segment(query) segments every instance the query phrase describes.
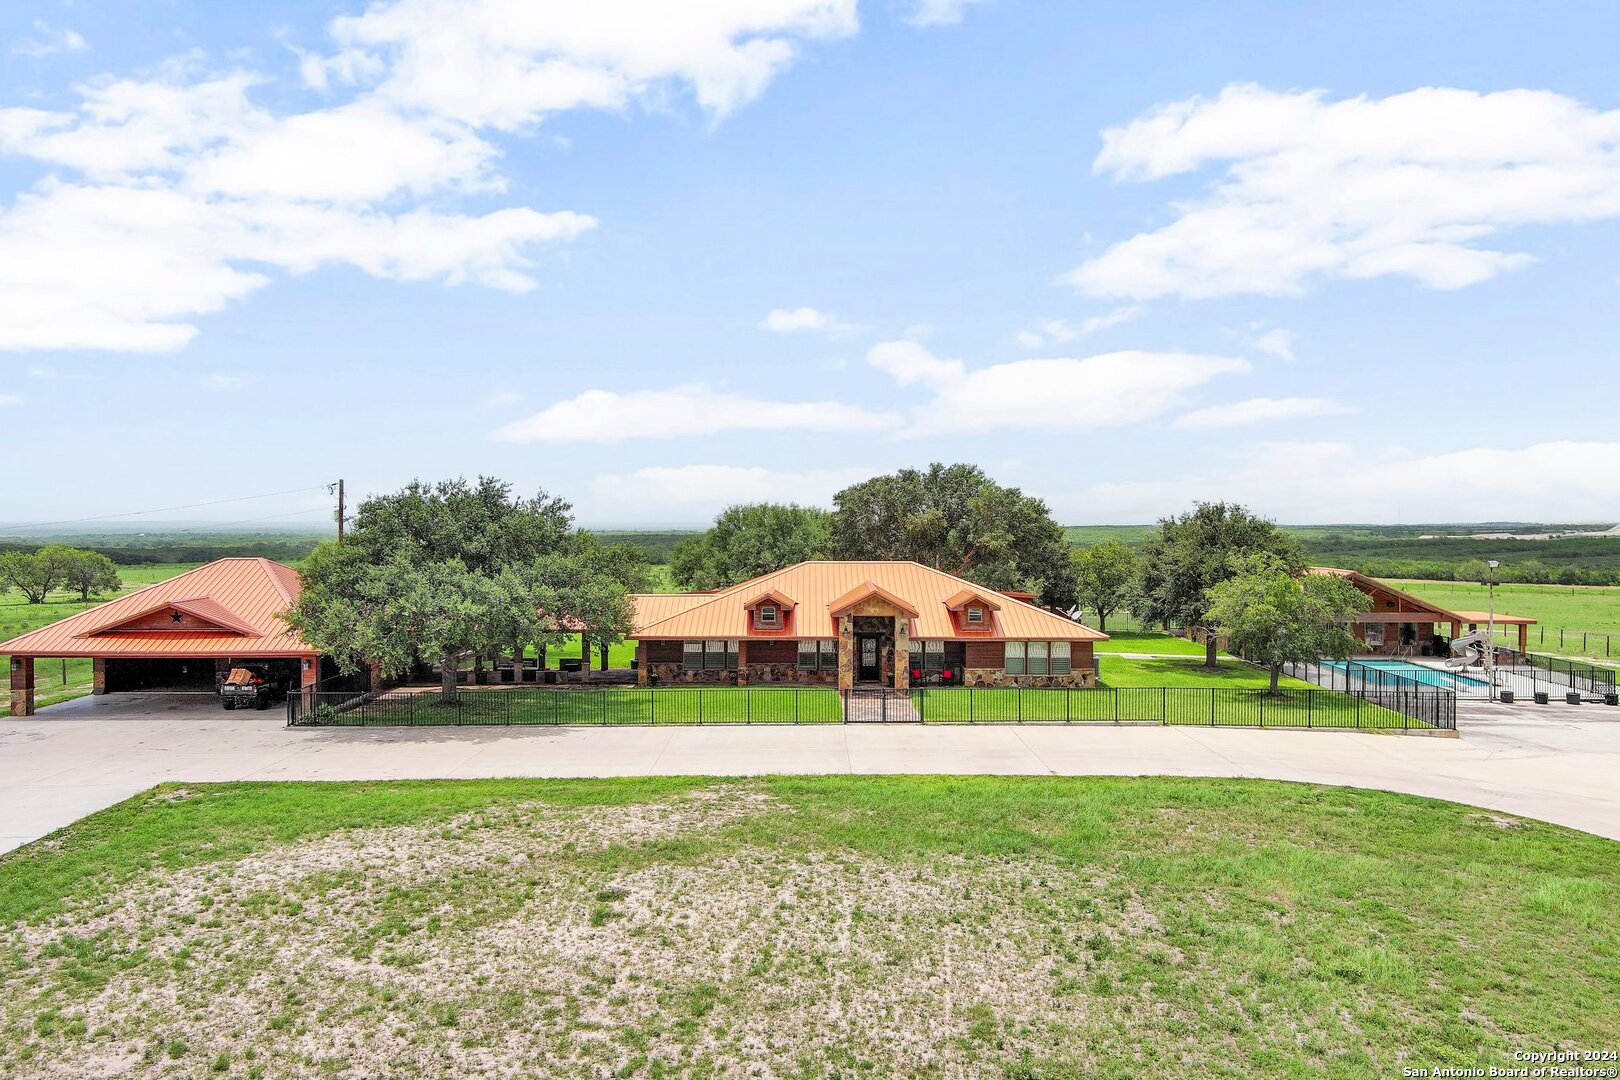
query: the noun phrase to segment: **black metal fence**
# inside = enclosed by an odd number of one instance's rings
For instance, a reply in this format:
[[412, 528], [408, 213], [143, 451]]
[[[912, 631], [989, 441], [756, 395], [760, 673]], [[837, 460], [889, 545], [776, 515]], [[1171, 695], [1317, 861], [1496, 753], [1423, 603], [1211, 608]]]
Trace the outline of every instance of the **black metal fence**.
[[1375, 695], [1430, 692], [1445, 692], [1466, 699], [1491, 697], [1489, 680], [1477, 671], [1469, 672], [1406, 664], [1396, 669], [1353, 661], [1325, 661], [1286, 664], [1281, 668], [1284, 674], [1319, 687], [1345, 693]]
[[437, 691], [398, 690], [375, 694], [327, 694], [305, 691], [288, 698], [288, 726], [339, 726], [594, 725], [598, 726], [883, 723], [1122, 723], [1188, 726], [1410, 730], [1456, 728], [1455, 695], [1431, 688], [1344, 693], [1323, 689], [1280, 690], [1183, 687], [1103, 687], [1091, 689], [949, 688], [870, 693], [804, 688], [649, 688], [469, 690], [445, 701]]
[[354, 694], [296, 693], [287, 702], [288, 726], [433, 726], [795, 724], [839, 723], [844, 718], [838, 691], [808, 688], [668, 688], [608, 687], [597, 689], [463, 689], [447, 701], [438, 690], [399, 689], [378, 693]]
[[1456, 724], [1455, 697], [1439, 689], [1425, 688], [1375, 693], [1344, 693], [1323, 689], [1286, 689], [1280, 690], [1189, 687], [1100, 687], [1092, 689], [1056, 690], [1028, 689], [963, 689], [914, 691], [912, 697], [919, 720], [932, 723], [1045, 723], [1064, 722], [1147, 723], [1171, 726], [1334, 728], [1408, 730], [1429, 728], [1454, 729]]
[[1560, 657], [1537, 654], [1526, 654], [1525, 659], [1535, 670], [1535, 676], [1552, 687], [1601, 696], [1614, 693], [1619, 671], [1579, 661], [1573, 661]]
[[1406, 664], [1396, 668], [1354, 661], [1331, 661], [1284, 665], [1285, 674], [1320, 687], [1364, 696], [1381, 703], [1385, 696], [1439, 689], [1455, 695], [1459, 700], [1480, 701], [1495, 699], [1503, 690], [1512, 691], [1516, 697], [1532, 698], [1537, 692], [1560, 698], [1573, 691], [1586, 700], [1603, 700], [1615, 693], [1616, 671], [1561, 658], [1528, 654], [1525, 663], [1496, 668], [1494, 686], [1489, 675], [1481, 668], [1449, 669], [1428, 665]]

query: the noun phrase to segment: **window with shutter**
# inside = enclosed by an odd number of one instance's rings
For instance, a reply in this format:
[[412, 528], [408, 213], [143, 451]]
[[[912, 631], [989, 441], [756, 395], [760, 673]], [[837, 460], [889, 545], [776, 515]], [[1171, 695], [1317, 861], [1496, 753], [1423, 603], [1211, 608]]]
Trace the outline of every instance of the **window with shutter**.
[[1005, 653], [1004, 668], [1006, 673], [1010, 675], [1021, 675], [1025, 673], [1025, 644], [1021, 642], [1010, 641], [1005, 643]]

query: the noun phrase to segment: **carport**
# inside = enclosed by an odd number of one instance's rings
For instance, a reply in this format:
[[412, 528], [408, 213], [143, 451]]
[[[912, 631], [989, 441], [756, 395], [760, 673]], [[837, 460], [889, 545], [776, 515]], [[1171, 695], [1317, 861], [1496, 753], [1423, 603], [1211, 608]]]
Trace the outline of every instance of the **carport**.
[[0, 653], [8, 653], [11, 713], [18, 718], [35, 712], [35, 664], [42, 658], [91, 658], [94, 693], [214, 693], [233, 665], [260, 664], [285, 677], [289, 687], [313, 687], [322, 675], [320, 657], [279, 617], [296, 602], [300, 584], [296, 570], [263, 558], [231, 558], [219, 560], [0, 644]]

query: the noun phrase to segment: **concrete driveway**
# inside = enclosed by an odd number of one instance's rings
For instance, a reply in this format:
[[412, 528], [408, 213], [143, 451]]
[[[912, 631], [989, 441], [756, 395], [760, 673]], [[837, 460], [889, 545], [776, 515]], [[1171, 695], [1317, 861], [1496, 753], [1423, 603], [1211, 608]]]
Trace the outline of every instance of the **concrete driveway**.
[[335, 780], [432, 778], [889, 773], [1255, 777], [1365, 787], [1447, 799], [1555, 822], [1620, 840], [1620, 710], [1605, 707], [1463, 705], [1459, 739], [1346, 732], [1046, 725], [1011, 726], [831, 725], [810, 727], [286, 729], [280, 712], [222, 712], [210, 695], [129, 696], [71, 701], [26, 720], [0, 719], [0, 851], [10, 850], [162, 781]]

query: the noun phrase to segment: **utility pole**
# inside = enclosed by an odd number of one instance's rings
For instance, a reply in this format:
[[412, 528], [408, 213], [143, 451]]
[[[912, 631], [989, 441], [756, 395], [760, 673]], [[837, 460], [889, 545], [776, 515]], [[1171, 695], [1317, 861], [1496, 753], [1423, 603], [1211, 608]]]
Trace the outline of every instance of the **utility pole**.
[[344, 541], [345, 529], [345, 481], [341, 479], [335, 483], [337, 503], [336, 515], [337, 535], [337, 541], [340, 545]]

